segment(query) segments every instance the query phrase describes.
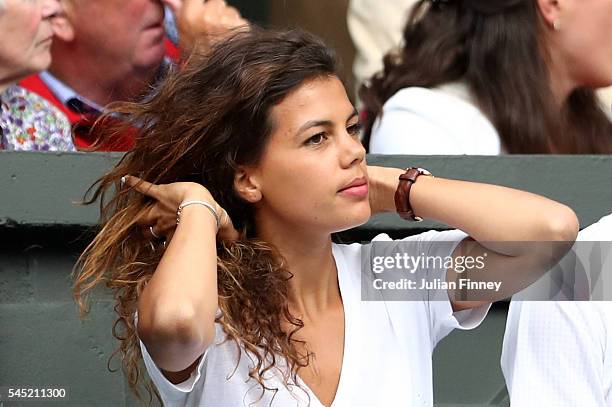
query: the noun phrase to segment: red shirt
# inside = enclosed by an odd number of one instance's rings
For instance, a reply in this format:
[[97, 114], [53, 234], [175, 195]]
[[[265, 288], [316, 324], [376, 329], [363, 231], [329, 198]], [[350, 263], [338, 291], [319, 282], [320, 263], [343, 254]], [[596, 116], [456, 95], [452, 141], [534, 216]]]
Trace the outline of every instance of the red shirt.
[[[38, 75], [33, 75], [19, 82], [19, 85], [31, 91], [36, 93], [54, 105], [66, 115], [73, 126], [74, 139], [74, 143], [77, 149], [90, 148], [94, 140], [93, 136], [89, 134], [89, 129], [99, 114], [82, 114], [68, 107], [54, 95], [52, 91]], [[113, 140], [104, 143], [97, 151], [128, 151], [133, 148], [137, 132], [136, 128], [117, 135]], [[165, 40], [166, 52], [166, 56], [176, 62], [179, 58], [179, 52], [177, 47], [167, 39]]]

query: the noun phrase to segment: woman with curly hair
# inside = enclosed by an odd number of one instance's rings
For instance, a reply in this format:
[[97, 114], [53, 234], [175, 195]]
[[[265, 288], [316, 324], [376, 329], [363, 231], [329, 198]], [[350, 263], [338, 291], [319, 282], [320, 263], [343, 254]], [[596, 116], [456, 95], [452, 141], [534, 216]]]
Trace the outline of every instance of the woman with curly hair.
[[466, 154], [476, 155], [521, 154], [612, 154], [612, 125], [609, 106], [605, 106], [596, 96], [595, 89], [612, 85], [612, 1], [599, 0], [420, 0], [412, 11], [404, 30], [402, 48], [385, 56], [384, 70], [374, 76], [361, 90], [361, 97], [365, 104], [366, 128], [364, 142], [372, 154]]
[[[147, 103], [120, 108], [140, 130], [135, 146], [99, 183], [89, 203], [101, 197], [101, 230], [83, 254], [76, 269], [75, 294], [84, 313], [87, 309], [87, 294], [103, 282], [117, 294], [115, 335], [121, 340], [120, 351], [130, 385], [137, 390], [141, 357], [163, 403], [173, 406], [391, 406], [432, 405], [432, 352], [436, 343], [454, 328], [469, 329], [479, 325], [492, 301], [506, 297], [543, 274], [552, 254], [535, 251], [532, 245], [501, 246], [500, 241], [573, 241], [579, 225], [571, 208], [534, 194], [497, 186], [435, 178], [422, 169], [368, 167], [360, 140], [358, 115], [346, 95], [332, 51], [316, 38], [301, 31], [276, 32], [253, 29], [220, 42], [207, 55], [195, 55], [168, 79]], [[407, 253], [455, 258], [470, 245], [472, 255], [488, 254], [486, 270], [470, 276], [474, 280], [500, 279], [506, 288], [487, 300], [465, 300], [444, 289], [443, 298], [402, 302], [361, 300], [361, 278], [369, 274], [361, 268], [362, 244], [336, 244], [331, 234], [364, 224], [373, 213], [397, 211], [404, 219], [431, 218], [461, 230], [425, 233], [394, 242], [384, 234], [376, 240], [406, 244]], [[446, 281], [456, 281], [460, 272], [452, 268], [436, 270], [423, 267], [416, 273]]]

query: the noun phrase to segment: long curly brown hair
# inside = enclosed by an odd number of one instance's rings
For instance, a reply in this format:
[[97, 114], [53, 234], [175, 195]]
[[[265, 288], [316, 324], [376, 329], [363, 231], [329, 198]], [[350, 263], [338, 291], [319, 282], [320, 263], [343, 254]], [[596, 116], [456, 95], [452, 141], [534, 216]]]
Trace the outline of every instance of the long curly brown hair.
[[[163, 246], [150, 247], [150, 236], [146, 236], [137, 222], [152, 202], [149, 198], [119, 186], [122, 175], [133, 174], [153, 183], [196, 182], [205, 186], [228, 213], [242, 238], [234, 242], [217, 242], [219, 313], [216, 320], [222, 327], [228, 338], [257, 357], [249, 376], [261, 386], [262, 394], [269, 389], [263, 383], [263, 374], [274, 366], [279, 355], [285, 358], [290, 369], [285, 374], [285, 386], [292, 380], [296, 384], [297, 370], [307, 365], [310, 357], [297, 351], [294, 335], [304, 324], [291, 314], [288, 305], [288, 281], [292, 276], [279, 252], [268, 243], [257, 239], [252, 206], [240, 198], [234, 189], [234, 175], [238, 166], [256, 164], [262, 156], [271, 132], [270, 109], [307, 80], [327, 76], [339, 76], [335, 54], [318, 38], [299, 30], [272, 31], [253, 28], [248, 32], [236, 33], [206, 54], [193, 54], [182, 68], [175, 69], [150, 99], [142, 104], [120, 104], [114, 110], [129, 119], [128, 123], [138, 132], [134, 149], [128, 152], [113, 169], [88, 189], [83, 203], [90, 204], [100, 199], [100, 230], [81, 256], [75, 268], [74, 294], [82, 315], [88, 312], [88, 297], [94, 287], [103, 283], [115, 293], [117, 318], [112, 333], [121, 343], [111, 357], [120, 354], [123, 370], [132, 389], [140, 400], [141, 355], [134, 320], [138, 297], [154, 272], [163, 254]], [[100, 142], [118, 132], [103, 117], [95, 127]], [[151, 404], [153, 394], [160, 398], [149, 380], [146, 387]], [[292, 330], [281, 328], [288, 323]]]
[[544, 22], [535, 0], [451, 0], [435, 2], [421, 0], [415, 6], [404, 29], [402, 47], [385, 56], [383, 70], [375, 75], [359, 90], [366, 109], [364, 146], [368, 148], [374, 120], [381, 116], [385, 102], [402, 88], [411, 87], [431, 88], [456, 81], [465, 82], [478, 106], [494, 125], [507, 152], [515, 154], [535, 154], [548, 153], [575, 154], [612, 153], [612, 124], [597, 100], [593, 90], [586, 87], [575, 89], [560, 109], [554, 98], [551, 88], [548, 67], [550, 57], [544, 43]]

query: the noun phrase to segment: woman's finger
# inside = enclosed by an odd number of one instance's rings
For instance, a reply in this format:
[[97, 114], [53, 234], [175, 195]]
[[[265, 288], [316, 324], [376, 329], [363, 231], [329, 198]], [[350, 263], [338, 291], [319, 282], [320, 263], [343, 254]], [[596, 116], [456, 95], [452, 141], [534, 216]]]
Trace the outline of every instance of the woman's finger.
[[171, 213], [159, 207], [159, 204], [154, 204], [149, 208], [137, 219], [136, 223], [144, 229], [148, 230], [149, 226], [153, 226], [155, 233], [160, 236], [166, 236], [176, 228], [176, 213]]
[[157, 206], [157, 204], [151, 204], [148, 208], [144, 209], [142, 213], [136, 220], [136, 224], [142, 226], [147, 226], [155, 224], [158, 222], [159, 216]]
[[232, 230], [228, 230], [220, 231], [218, 236], [220, 240], [225, 241], [235, 241], [239, 239], [239, 233], [234, 229], [230, 229]]
[[170, 235], [171, 237], [174, 233], [177, 225], [167, 222], [163, 222], [150, 225], [143, 225], [142, 227], [143, 235], [151, 239], [161, 239], [168, 240]]
[[145, 236], [147, 236], [152, 239], [160, 239], [164, 237], [164, 235], [159, 229], [156, 225], [150, 225], [144, 227], [144, 232]]
[[238, 240], [239, 236], [238, 231], [234, 227], [230, 217], [225, 210], [222, 210], [220, 218], [221, 220], [221, 227], [218, 233], [218, 239], [226, 241], [234, 241]]
[[164, 231], [174, 230], [177, 226], [176, 221], [176, 217], [167, 217], [165, 216], [159, 220], [158, 225], [159, 228]]
[[122, 184], [128, 186], [145, 195], [153, 198], [159, 200], [159, 186], [148, 182], [135, 176], [127, 175], [122, 178]]

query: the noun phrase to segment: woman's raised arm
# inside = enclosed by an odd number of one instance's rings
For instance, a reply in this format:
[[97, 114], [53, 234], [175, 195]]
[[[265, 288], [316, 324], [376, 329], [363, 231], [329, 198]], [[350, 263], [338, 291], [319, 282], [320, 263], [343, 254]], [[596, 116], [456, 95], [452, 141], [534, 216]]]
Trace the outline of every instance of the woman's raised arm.
[[[495, 185], [421, 176], [410, 190], [410, 203], [415, 214], [421, 217], [438, 221], [464, 231], [476, 241], [464, 240], [455, 251], [454, 256], [467, 251], [474, 256], [486, 254], [487, 260], [485, 269], [469, 276], [473, 281], [500, 281], [503, 288], [492, 300], [498, 300], [508, 297], [540, 277], [570, 248], [578, 233], [579, 223], [573, 210], [566, 205], [532, 193]], [[398, 177], [406, 170], [386, 167], [368, 167], [372, 194], [370, 199], [373, 213], [395, 211], [394, 195], [398, 185]], [[458, 310], [481, 305], [482, 301], [453, 301], [454, 310]], [[446, 281], [454, 281], [461, 275], [449, 269]], [[563, 242], [558, 245], [551, 242]]]
[[[217, 281], [217, 255], [216, 248], [217, 220], [211, 210], [203, 205], [194, 204], [183, 208], [180, 215], [180, 222], [176, 227], [155, 272], [138, 298], [138, 334], [157, 365], [167, 372], [179, 372], [189, 368], [193, 369], [197, 360], [214, 339], [215, 331], [214, 321], [218, 306]], [[236, 233], [225, 211], [215, 202], [208, 190], [197, 183], [177, 183], [165, 185], [154, 185], [132, 176], [125, 178], [127, 185], [156, 200], [144, 222], [153, 227], [155, 234], [164, 234], [167, 229], [162, 225], [167, 224], [168, 214], [175, 214], [180, 204], [189, 201], [202, 201], [213, 205], [221, 221], [219, 234], [228, 237], [235, 237]]]

